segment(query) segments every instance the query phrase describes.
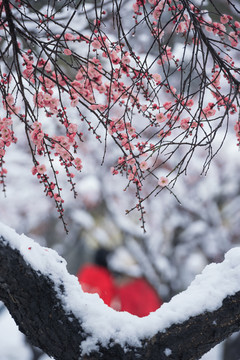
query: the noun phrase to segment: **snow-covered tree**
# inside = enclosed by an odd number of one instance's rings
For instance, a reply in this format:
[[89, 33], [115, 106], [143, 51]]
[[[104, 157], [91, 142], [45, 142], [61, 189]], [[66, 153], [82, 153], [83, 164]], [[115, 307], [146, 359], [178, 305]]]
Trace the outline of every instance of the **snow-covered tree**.
[[0, 259], [0, 280], [1, 298], [6, 304], [20, 328], [29, 338], [33, 344], [40, 347], [56, 359], [128, 359], [195, 359], [199, 358], [216, 344], [224, 339], [235, 331], [239, 329], [239, 280], [240, 276], [239, 261], [240, 256], [239, 249], [234, 249], [226, 254], [224, 262], [210, 265], [195, 280], [186, 291], [176, 296], [168, 303], [146, 317], [140, 318], [124, 312], [117, 312], [106, 305], [95, 295], [84, 293], [79, 285], [77, 278], [67, 273], [65, 261], [53, 250], [46, 248], [42, 248], [24, 235], [19, 236], [11, 229], [1, 224]]
[[[0, 172], [3, 191], [7, 191], [8, 179], [11, 163], [18, 168], [22, 188], [27, 185], [25, 173], [21, 175], [21, 166], [27, 166], [40, 183], [46, 195], [55, 205], [66, 231], [72, 228], [67, 214], [72, 205], [66, 191], [68, 187], [75, 198], [79, 192], [79, 201], [91, 206], [91, 199], [84, 194], [86, 187], [80, 188], [90, 168], [94, 169], [101, 187], [99, 203], [104, 204], [105, 215], [115, 223], [124, 235], [126, 245], [134, 254], [148, 278], [159, 292], [165, 291], [166, 299], [183, 288], [186, 279], [182, 279], [182, 248], [193, 256], [200, 254], [203, 263], [222, 260], [224, 252], [234, 244], [238, 228], [229, 212], [228, 174], [233, 172], [230, 153], [223, 159], [229, 170], [223, 171], [216, 161], [212, 167], [221, 175], [217, 180], [225, 185], [225, 193], [210, 192], [199, 209], [195, 206], [194, 189], [204, 186], [198, 179], [199, 174], [205, 174], [225, 140], [227, 132], [235, 134], [235, 141], [231, 136], [232, 148], [239, 143], [239, 69], [236, 62], [239, 55], [239, 6], [229, 0], [227, 6], [221, 3], [179, 0], [143, 1], [61, 1], [55, 2], [11, 1], [3, 0], [0, 5], [1, 17], [0, 41], [1, 63], [1, 88], [2, 103], [0, 127]], [[228, 327], [228, 331], [212, 339], [209, 347], [193, 343], [188, 346], [182, 341], [186, 358], [198, 357], [237, 328]], [[145, 236], [130, 222], [122, 221], [124, 209], [139, 220], [144, 231], [150, 229]], [[176, 180], [191, 198], [192, 202], [178, 206]], [[209, 307], [199, 305], [197, 314], [221, 310], [221, 306]], [[8, 237], [3, 235], [2, 255], [6, 256]], [[137, 358], [135, 342], [126, 358]], [[220, 302], [237, 291], [231, 289], [220, 296]], [[236, 188], [232, 195], [232, 209], [238, 209], [233, 198], [240, 193]], [[231, 227], [231, 236], [225, 234], [226, 217]], [[213, 226], [215, 232], [209, 247], [208, 232]], [[22, 216], [31, 209], [31, 203], [22, 206]], [[106, 351], [99, 347], [105, 356], [113, 357], [108, 345]], [[158, 206], [160, 201], [165, 204], [166, 212]], [[181, 322], [197, 313], [183, 314], [187, 315]], [[120, 185], [127, 193], [119, 194]], [[149, 341], [144, 333], [139, 338]], [[87, 223], [85, 234], [92, 227]], [[108, 180], [113, 174], [113, 180], [109, 186]], [[146, 356], [142, 348], [138, 355]], [[176, 356], [167, 351], [164, 356]], [[177, 317], [169, 325], [179, 322]], [[218, 213], [211, 212], [214, 205]], [[62, 301], [53, 296], [57, 304]], [[19, 325], [29, 335], [29, 330]], [[206, 331], [206, 340], [211, 336]], [[120, 349], [125, 348], [120, 340]], [[188, 169], [190, 176], [184, 177]], [[83, 320], [76, 316], [76, 322]], [[9, 289], [6, 293], [14, 296]], [[158, 227], [161, 223], [161, 235]], [[19, 310], [20, 318], [24, 314]], [[164, 330], [157, 327], [157, 332]]]

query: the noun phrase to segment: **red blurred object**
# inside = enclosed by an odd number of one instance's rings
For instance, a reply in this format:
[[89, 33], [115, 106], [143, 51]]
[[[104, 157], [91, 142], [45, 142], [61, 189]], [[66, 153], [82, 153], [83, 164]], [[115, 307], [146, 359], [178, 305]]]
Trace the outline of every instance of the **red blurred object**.
[[162, 305], [162, 301], [158, 296], [155, 291], [144, 278], [140, 278], [132, 280], [123, 285], [118, 286], [114, 283], [114, 279], [110, 272], [105, 267], [94, 265], [85, 265], [77, 274], [80, 283], [84, 291], [90, 293], [98, 293], [104, 302], [106, 304], [120, 311], [127, 311], [132, 314], [141, 317], [146, 316], [151, 312], [156, 310]]
[[115, 294], [115, 289], [113, 277], [107, 269], [101, 266], [93, 265], [86, 265], [78, 272], [77, 276], [80, 283], [84, 292], [93, 293], [98, 293], [101, 299], [109, 306], [111, 305], [111, 301]]
[[145, 279], [141, 278], [133, 280], [126, 284], [118, 288], [118, 294], [121, 306], [121, 311], [127, 311], [132, 314], [142, 317], [147, 316], [151, 312], [155, 311], [162, 305], [162, 301], [159, 298], [157, 294], [154, 290], [148, 283]]

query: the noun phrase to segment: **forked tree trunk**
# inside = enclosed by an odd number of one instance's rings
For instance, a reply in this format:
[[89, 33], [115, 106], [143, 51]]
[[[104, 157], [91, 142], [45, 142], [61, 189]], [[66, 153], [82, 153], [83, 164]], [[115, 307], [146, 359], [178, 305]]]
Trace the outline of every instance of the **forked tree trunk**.
[[[58, 360], [97, 359], [111, 360], [136, 359], [152, 360], [175, 359], [194, 360], [198, 359], [206, 352], [240, 328], [240, 292], [226, 297], [219, 308], [212, 312], [206, 312], [190, 318], [179, 324], [174, 324], [163, 332], [156, 333], [154, 337], [143, 339], [141, 347], [128, 346], [127, 350], [109, 338], [109, 343], [105, 348], [99, 343], [99, 350], [83, 356], [81, 350], [81, 344], [88, 336], [81, 326], [82, 321], [72, 314], [67, 313], [56, 290], [56, 286], [52, 279], [29, 265], [22, 254], [9, 243], [6, 237], [0, 236], [0, 298], [5, 304], [22, 332], [29, 338], [33, 345], [40, 347], [44, 352]], [[65, 285], [63, 281], [60, 290], [64, 295]]]

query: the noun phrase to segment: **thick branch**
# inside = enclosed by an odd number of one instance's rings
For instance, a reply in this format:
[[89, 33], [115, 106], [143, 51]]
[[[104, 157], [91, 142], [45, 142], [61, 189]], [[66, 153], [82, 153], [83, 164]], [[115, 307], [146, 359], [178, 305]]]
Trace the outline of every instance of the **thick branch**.
[[35, 345], [41, 348], [48, 354], [53, 356], [57, 359], [77, 359], [77, 354], [79, 354], [79, 343], [82, 339], [81, 334], [76, 339], [80, 326], [79, 322], [72, 316], [67, 316], [59, 300], [56, 295], [52, 281], [48, 278], [37, 272], [27, 265], [18, 251], [10, 248], [5, 241], [1, 237], [0, 252], [0, 297], [7, 307], [20, 329], [30, 340]]
[[[153, 324], [156, 328], [156, 319], [159, 319], [159, 328], [154, 335], [145, 334], [135, 347], [131, 338], [123, 345], [120, 332], [118, 338], [112, 333], [106, 343], [101, 343], [101, 336], [99, 336], [97, 349], [91, 348], [85, 356], [82, 351], [82, 344], [92, 337], [91, 331], [86, 324], [86, 318], [92, 316], [90, 307], [87, 302], [82, 310], [82, 297], [87, 296], [80, 291], [79, 299], [74, 298], [76, 293], [68, 294], [68, 278], [63, 270], [61, 280], [59, 276], [59, 268], [64, 268], [64, 260], [59, 257], [51, 257], [51, 250], [44, 249], [37, 245], [30, 245], [27, 239], [0, 225], [0, 298], [6, 305], [22, 332], [26, 334], [33, 344], [39, 347], [51, 356], [58, 360], [91, 359], [143, 359], [147, 360], [180, 359], [198, 359], [215, 345], [240, 328], [240, 283], [238, 278], [239, 291], [226, 297], [217, 309], [205, 311], [199, 309], [199, 314], [179, 321], [179, 309], [175, 308], [176, 324], [169, 326], [164, 330], [161, 323], [161, 314], [172, 314], [171, 302], [165, 305], [157, 312], [144, 319], [128, 318], [138, 321], [144, 332], [145, 326], [150, 318], [155, 319]], [[80, 305], [76, 316], [76, 306], [70, 311], [65, 299], [72, 299]], [[106, 321], [101, 325], [104, 333], [108, 321], [109, 313], [115, 315], [114, 311], [110, 312], [99, 300], [102, 309], [106, 310]], [[35, 251], [36, 266], [28, 260], [28, 254]], [[219, 289], [212, 283], [214, 296], [219, 297]], [[232, 262], [229, 266], [230, 271], [236, 271], [235, 278], [240, 271], [238, 266], [233, 270]], [[39, 262], [45, 263], [49, 273], [43, 270], [43, 266], [38, 267]], [[185, 308], [192, 307], [193, 297], [188, 304], [184, 304]], [[199, 286], [199, 294], [203, 291], [201, 280]], [[125, 315], [118, 313], [120, 323]], [[97, 325], [98, 321], [97, 309], [94, 313]], [[179, 300], [184, 298], [184, 293], [179, 295]], [[95, 295], [87, 295], [88, 300]], [[206, 304], [211, 306], [205, 298]], [[39, 251], [39, 260], [36, 256]], [[67, 274], [72, 281], [73, 277]], [[43, 258], [45, 252], [47, 259]], [[140, 330], [136, 328], [136, 334]], [[81, 287], [76, 283], [76, 287]], [[219, 270], [223, 269], [223, 265]]]

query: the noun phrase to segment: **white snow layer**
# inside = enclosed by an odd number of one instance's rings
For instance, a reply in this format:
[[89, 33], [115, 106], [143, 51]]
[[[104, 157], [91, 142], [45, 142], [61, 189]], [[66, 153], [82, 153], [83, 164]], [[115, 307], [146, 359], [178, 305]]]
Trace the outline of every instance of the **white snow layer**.
[[[97, 343], [99, 342], [105, 347], [108, 343], [110, 338], [123, 346], [128, 344], [134, 346], [140, 346], [140, 340], [146, 338], [151, 337], [157, 332], [163, 331], [174, 323], [180, 323], [192, 316], [198, 315], [206, 311], [213, 311], [220, 307], [224, 298], [228, 295], [233, 295], [239, 290], [240, 278], [240, 248], [234, 248], [225, 255], [225, 260], [221, 263], [208, 265], [201, 274], [196, 277], [187, 290], [172, 298], [170, 302], [162, 305], [160, 309], [143, 318], [138, 317], [125, 312], [118, 312], [105, 305], [101, 299], [96, 295], [84, 293], [81, 288], [76, 277], [68, 273], [66, 269], [66, 261], [62, 258], [53, 250], [42, 247], [31, 239], [23, 235], [19, 235], [12, 229], [7, 226], [0, 223], [0, 233], [13, 249], [18, 249], [26, 262], [34, 269], [49, 277], [55, 284], [59, 296], [67, 313], [71, 312], [82, 321], [82, 326], [85, 331], [91, 335], [81, 345], [83, 353], [88, 353], [93, 350], [97, 350]], [[63, 295], [58, 291], [60, 283], [64, 285], [66, 293]]]
[[29, 347], [28, 348], [24, 342], [24, 335], [18, 331], [15, 323], [8, 312], [4, 310], [1, 314], [0, 340], [0, 360], [30, 360], [32, 359], [32, 352]]

